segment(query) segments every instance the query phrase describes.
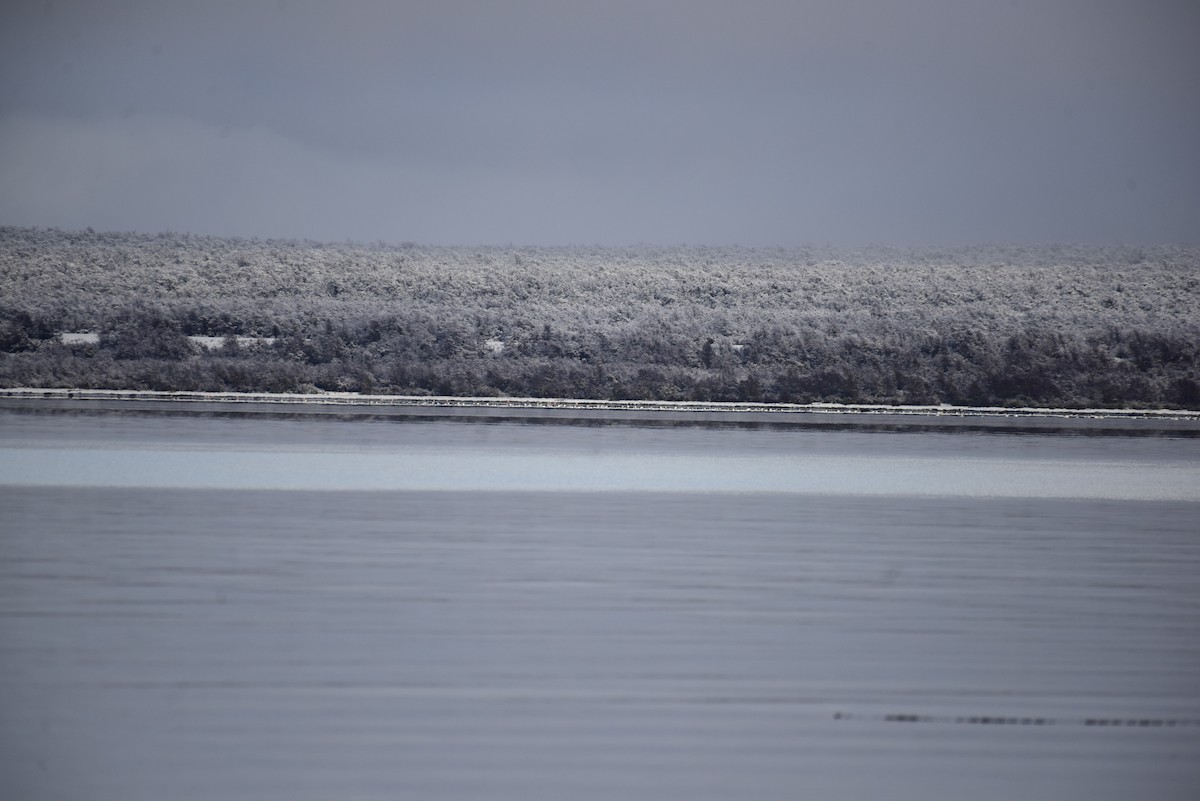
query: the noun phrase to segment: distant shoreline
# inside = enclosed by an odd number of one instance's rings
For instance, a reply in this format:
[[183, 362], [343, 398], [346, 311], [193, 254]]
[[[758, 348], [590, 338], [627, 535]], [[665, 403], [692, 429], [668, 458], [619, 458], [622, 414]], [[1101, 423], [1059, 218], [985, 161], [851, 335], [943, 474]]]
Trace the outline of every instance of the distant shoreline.
[[[331, 394], [351, 392], [401, 397], [646, 399], [668, 414], [769, 408], [771, 414], [879, 415], [950, 414], [1029, 416], [1085, 409], [1200, 409], [1200, 246], [885, 248], [571, 248], [371, 246], [39, 231], [0, 226], [0, 386], [143, 388], [178, 392]], [[667, 399], [762, 406], [679, 406]], [[610, 415], [628, 403], [598, 406]]]
[[342, 392], [307, 394], [39, 388], [0, 388], [0, 406], [30, 408], [49, 403], [58, 409], [119, 409], [220, 411], [370, 415], [541, 417], [561, 418], [568, 417], [732, 422], [825, 423], [920, 425], [983, 425], [1010, 426], [1015, 424], [1087, 426], [1157, 424], [1173, 429], [1200, 431], [1200, 410], [1138, 409], [1095, 409], [976, 407], [944, 405], [807, 404], [576, 399], [562, 398], [377, 395]]

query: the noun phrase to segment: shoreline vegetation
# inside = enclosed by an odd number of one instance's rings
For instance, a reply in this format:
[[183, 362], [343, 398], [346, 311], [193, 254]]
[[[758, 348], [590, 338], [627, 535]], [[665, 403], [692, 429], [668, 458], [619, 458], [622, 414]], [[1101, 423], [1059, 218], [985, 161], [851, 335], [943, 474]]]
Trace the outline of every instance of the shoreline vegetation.
[[555, 416], [595, 416], [615, 420], [641, 415], [652, 419], [693, 422], [890, 424], [900, 426], [981, 424], [1005, 427], [1016, 425], [1055, 426], [1069, 423], [1073, 427], [1161, 428], [1178, 432], [1200, 432], [1200, 410], [1142, 409], [1091, 409], [884, 405], [819, 403], [805, 404], [768, 404], [745, 402], [622, 401], [558, 398], [520, 398], [372, 395], [349, 392], [325, 392], [314, 394], [201, 392], [42, 388], [0, 388], [0, 408], [109, 411], [125, 409], [151, 411], [259, 411], [267, 413], [318, 413], [332, 411], [340, 415], [376, 415], [383, 413], [406, 415]]
[[988, 246], [952, 248], [536, 247], [453, 247], [245, 239], [0, 227], [0, 388], [278, 394], [332, 398], [343, 392], [372, 397], [478, 399], [492, 404], [575, 403], [734, 404], [944, 409], [1063, 410], [1087, 416], [1093, 410], [1183, 410], [1200, 408], [1200, 246]]

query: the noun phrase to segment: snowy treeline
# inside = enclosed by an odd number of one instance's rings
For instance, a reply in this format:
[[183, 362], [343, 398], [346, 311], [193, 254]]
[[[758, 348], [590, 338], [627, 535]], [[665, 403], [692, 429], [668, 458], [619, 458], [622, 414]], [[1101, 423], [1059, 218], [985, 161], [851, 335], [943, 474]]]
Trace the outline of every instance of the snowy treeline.
[[[668, 399], [1117, 406], [1128, 405], [1200, 406], [1200, 247], [982, 247], [950, 249], [766, 249], [693, 247], [581, 248], [393, 246], [0, 228], [0, 384], [204, 390], [300, 391], [318, 389], [382, 392]], [[210, 351], [194, 347], [187, 336], [228, 337], [226, 347]], [[59, 332], [96, 332], [100, 344], [63, 344]], [[248, 345], [235, 337], [273, 337], [274, 341]]]

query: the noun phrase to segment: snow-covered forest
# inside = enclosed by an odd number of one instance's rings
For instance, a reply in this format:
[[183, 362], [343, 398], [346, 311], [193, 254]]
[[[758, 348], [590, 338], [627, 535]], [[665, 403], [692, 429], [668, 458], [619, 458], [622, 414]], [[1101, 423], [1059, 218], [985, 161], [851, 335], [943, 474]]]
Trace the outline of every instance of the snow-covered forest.
[[[357, 391], [378, 393], [757, 401], [1086, 406], [1200, 407], [1200, 247], [986, 246], [953, 249], [637, 247], [633, 248], [437, 247], [81, 232], [0, 227], [0, 385], [234, 391]], [[200, 348], [188, 336], [229, 337], [224, 348]], [[97, 343], [63, 336], [96, 332]]]

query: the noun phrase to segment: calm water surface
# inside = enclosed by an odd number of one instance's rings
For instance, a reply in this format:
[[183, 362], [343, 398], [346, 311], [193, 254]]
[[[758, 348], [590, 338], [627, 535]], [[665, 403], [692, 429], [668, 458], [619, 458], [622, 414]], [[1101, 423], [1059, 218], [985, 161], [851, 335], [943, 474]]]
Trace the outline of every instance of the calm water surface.
[[1196, 798], [1200, 775], [1200, 440], [1190, 438], [874, 432], [417, 421], [398, 422], [131, 415], [0, 414], [0, 797], [33, 799], [1086, 798]]

